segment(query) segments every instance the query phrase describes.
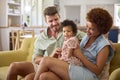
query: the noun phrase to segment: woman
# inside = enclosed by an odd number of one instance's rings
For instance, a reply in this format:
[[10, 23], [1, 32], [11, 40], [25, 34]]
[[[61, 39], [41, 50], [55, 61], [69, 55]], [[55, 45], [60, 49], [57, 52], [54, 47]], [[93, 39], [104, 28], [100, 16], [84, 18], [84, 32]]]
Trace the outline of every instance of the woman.
[[[112, 26], [113, 22], [111, 15], [105, 10], [101, 8], [94, 8], [87, 13], [87, 18], [86, 16], [87, 21], [86, 26], [87, 26], [87, 30], [86, 31], [87, 35], [83, 38], [80, 44], [80, 46], [76, 51], [80, 52], [73, 55], [80, 59], [83, 64], [83, 66], [78, 66], [73, 64], [69, 64], [61, 60], [54, 58], [50, 57], [46, 57], [42, 58], [41, 62], [40, 63], [39, 67], [35, 75], [34, 80], [48, 80], [52, 79], [57, 80], [97, 80], [101, 79], [99, 77], [103, 72], [103, 68], [104, 70], [105, 65], [109, 63], [113, 55], [113, 50], [109, 42], [104, 36], [104, 34], [105, 34], [109, 31]], [[39, 72], [40, 76], [38, 78], [37, 75]], [[55, 56], [57, 54], [57, 50], [56, 52]], [[55, 76], [52, 76], [53, 75]]]

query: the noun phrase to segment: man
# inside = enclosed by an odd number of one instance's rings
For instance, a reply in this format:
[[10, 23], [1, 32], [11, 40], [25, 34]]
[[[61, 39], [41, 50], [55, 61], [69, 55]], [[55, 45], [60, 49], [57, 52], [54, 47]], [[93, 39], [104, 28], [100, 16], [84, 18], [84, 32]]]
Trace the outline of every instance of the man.
[[[23, 77], [27, 76], [27, 75], [29, 76], [25, 79], [31, 80], [29, 79], [33, 78], [32, 75], [34, 75], [37, 66], [42, 58], [42, 57], [47, 56], [48, 56], [52, 53], [54, 49], [58, 47], [62, 47], [63, 41], [64, 40], [61, 29], [60, 28], [60, 16], [56, 7], [54, 6], [49, 6], [51, 7], [47, 7], [44, 11], [44, 14], [45, 20], [48, 25], [48, 27], [45, 31], [41, 33], [39, 37], [36, 39], [34, 47], [33, 61], [33, 63], [29, 62], [15, 62], [10, 64], [10, 65], [6, 79], [7, 80], [17, 80], [17, 75], [19, 75]], [[82, 32], [78, 31], [77, 35], [76, 35], [80, 41], [82, 38], [85, 34]]]

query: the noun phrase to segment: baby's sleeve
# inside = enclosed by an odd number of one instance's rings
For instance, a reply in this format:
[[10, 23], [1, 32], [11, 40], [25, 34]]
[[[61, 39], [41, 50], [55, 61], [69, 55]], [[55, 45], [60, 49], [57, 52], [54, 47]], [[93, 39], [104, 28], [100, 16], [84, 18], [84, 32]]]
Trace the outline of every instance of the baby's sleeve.
[[80, 44], [79, 43], [77, 38], [71, 38], [67, 43], [68, 48], [74, 48], [72, 49], [78, 48], [76, 47]]

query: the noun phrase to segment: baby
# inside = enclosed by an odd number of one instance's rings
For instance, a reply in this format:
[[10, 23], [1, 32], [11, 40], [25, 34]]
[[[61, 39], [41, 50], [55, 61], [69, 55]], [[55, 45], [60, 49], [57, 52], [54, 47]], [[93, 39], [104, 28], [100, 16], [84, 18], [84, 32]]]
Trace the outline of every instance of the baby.
[[62, 29], [64, 38], [65, 39], [61, 50], [61, 48], [59, 48], [55, 51], [59, 51], [57, 53], [59, 52], [60, 56], [59, 55], [59, 59], [65, 61], [70, 64], [78, 65], [79, 66], [83, 65], [81, 61], [79, 61], [81, 60], [74, 56], [74, 54], [78, 52], [74, 50], [78, 49], [76, 48], [79, 48], [79, 41], [76, 37], [77, 29], [77, 25], [71, 20], [64, 20], [61, 24]]

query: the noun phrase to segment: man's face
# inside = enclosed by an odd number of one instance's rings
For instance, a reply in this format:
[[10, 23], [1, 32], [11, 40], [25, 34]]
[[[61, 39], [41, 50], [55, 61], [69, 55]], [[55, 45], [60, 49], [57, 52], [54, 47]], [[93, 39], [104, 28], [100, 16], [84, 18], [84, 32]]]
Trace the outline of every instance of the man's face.
[[45, 19], [46, 17], [46, 22], [48, 25], [48, 26], [51, 30], [57, 32], [55, 31], [59, 31], [60, 25], [60, 18], [59, 14], [56, 13], [55, 15], [50, 15], [52, 16], [46, 15]]

